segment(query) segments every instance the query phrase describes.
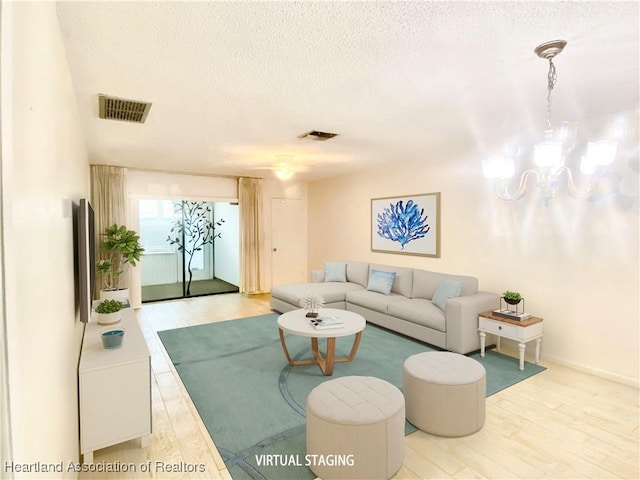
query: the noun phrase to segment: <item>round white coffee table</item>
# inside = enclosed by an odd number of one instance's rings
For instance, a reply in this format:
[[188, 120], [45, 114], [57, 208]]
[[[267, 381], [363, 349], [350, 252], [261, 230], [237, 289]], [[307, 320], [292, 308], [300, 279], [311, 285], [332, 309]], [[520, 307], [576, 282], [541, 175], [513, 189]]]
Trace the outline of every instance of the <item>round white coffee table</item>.
[[[363, 331], [366, 325], [366, 320], [361, 315], [345, 310], [324, 308], [319, 311], [319, 317], [331, 316], [342, 320], [343, 326], [335, 328], [321, 330], [315, 328], [311, 325], [310, 318], [305, 317], [306, 311], [301, 309], [291, 311], [278, 316], [278, 325], [281, 344], [286, 357], [290, 365], [295, 366], [318, 364], [324, 375], [328, 376], [332, 375], [335, 363], [351, 362], [356, 355]], [[284, 331], [299, 336], [310, 337], [314, 359], [302, 360], [293, 360], [288, 351], [284, 337]], [[349, 357], [335, 358], [335, 338], [356, 334]], [[318, 338], [327, 338], [327, 350], [324, 357], [318, 348]]]

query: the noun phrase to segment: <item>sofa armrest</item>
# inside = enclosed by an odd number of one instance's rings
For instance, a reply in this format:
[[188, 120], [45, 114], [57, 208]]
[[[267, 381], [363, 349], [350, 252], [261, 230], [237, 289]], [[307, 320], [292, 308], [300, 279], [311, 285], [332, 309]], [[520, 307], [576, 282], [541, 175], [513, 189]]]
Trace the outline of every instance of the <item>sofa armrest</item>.
[[311, 282], [314, 283], [323, 283], [324, 281], [325, 273], [324, 269], [320, 270], [320, 269], [316, 270], [312, 270], [311, 273]]
[[468, 295], [447, 300], [445, 309], [446, 333], [446, 346], [447, 350], [461, 354], [465, 354], [471, 352], [480, 348], [478, 329], [478, 314], [490, 310], [498, 308], [499, 302], [499, 295], [487, 292], [479, 292], [472, 295]]

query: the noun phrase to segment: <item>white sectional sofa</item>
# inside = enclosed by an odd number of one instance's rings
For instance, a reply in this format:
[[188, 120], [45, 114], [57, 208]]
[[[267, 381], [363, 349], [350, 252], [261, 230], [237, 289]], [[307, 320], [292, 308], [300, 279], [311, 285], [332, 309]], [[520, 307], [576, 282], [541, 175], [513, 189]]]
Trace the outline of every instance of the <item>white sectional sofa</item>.
[[[312, 282], [276, 286], [271, 289], [271, 308], [281, 313], [300, 308], [300, 299], [312, 294], [319, 295], [324, 299], [325, 307], [345, 309], [361, 314], [367, 321], [441, 348], [464, 355], [480, 348], [478, 330], [478, 313], [499, 307], [499, 294], [478, 291], [478, 281], [475, 277], [446, 274], [416, 269], [349, 261], [327, 263], [324, 270], [312, 270]], [[390, 284], [390, 289], [380, 293], [370, 277], [373, 271], [386, 277]], [[335, 275], [336, 268], [341, 269], [343, 263], [345, 271], [344, 277], [334, 281], [325, 281], [325, 272], [329, 272], [332, 280], [336, 280]], [[377, 272], [392, 272], [383, 275]]]

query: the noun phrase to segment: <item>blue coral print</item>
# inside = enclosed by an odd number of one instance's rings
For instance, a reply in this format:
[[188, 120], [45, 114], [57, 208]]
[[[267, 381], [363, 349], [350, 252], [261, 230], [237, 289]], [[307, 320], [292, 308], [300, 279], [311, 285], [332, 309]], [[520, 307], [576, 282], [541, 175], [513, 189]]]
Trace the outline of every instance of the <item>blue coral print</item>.
[[400, 243], [402, 251], [409, 242], [425, 237], [431, 228], [427, 223], [427, 214], [423, 218], [424, 211], [412, 200], [408, 200], [405, 205], [401, 199], [395, 205], [391, 204], [377, 215], [378, 231], [378, 235], [384, 238]]

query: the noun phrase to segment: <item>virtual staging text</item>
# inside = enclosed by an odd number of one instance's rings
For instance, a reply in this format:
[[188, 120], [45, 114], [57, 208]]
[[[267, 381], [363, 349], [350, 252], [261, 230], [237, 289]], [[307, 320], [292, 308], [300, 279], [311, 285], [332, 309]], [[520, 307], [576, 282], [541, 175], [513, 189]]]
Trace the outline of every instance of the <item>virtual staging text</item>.
[[257, 466], [274, 466], [278, 467], [297, 466], [352, 466], [355, 464], [354, 455], [337, 455], [339, 454], [326, 455], [308, 454], [303, 456], [299, 455], [279, 454], [264, 454], [254, 456]]

